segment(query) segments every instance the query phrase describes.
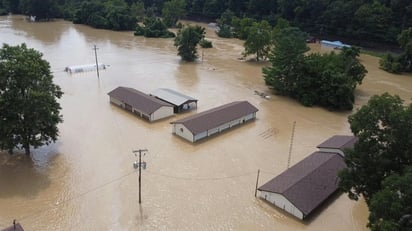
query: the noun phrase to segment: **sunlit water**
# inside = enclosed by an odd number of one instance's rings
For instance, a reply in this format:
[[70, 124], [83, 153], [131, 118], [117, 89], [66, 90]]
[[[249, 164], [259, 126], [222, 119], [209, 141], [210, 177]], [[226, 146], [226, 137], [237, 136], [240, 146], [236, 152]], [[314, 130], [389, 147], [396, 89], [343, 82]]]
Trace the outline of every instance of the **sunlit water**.
[[[331, 112], [317, 107], [309, 108], [287, 98], [272, 95], [271, 100], [255, 95], [255, 91], [271, 93], [264, 84], [261, 70], [265, 63], [258, 64], [240, 60], [244, 42], [238, 40], [217, 38], [212, 29], [207, 28], [207, 38], [213, 42], [214, 48], [198, 51], [202, 58], [196, 63], [181, 63], [172, 39], [150, 39], [133, 36], [133, 32], [118, 32], [98, 30], [64, 21], [44, 23], [28, 23], [23, 16], [0, 16], [0, 42], [15, 45], [23, 43], [41, 52], [51, 65], [55, 83], [62, 87], [64, 94], [60, 101], [64, 122], [59, 125], [60, 137], [57, 143], [33, 151], [31, 159], [23, 154], [11, 155], [0, 153], [0, 229], [9, 226], [15, 218], [28, 230], [314, 230], [366, 230], [368, 211], [364, 201], [352, 202], [345, 194], [334, 197], [307, 221], [300, 221], [254, 197], [257, 169], [261, 170], [259, 186], [286, 169], [293, 122], [297, 121], [291, 157], [291, 166], [316, 150], [315, 146], [334, 134], [351, 134], [346, 118], [351, 112]], [[256, 121], [196, 144], [189, 143], [173, 135], [170, 122], [196, 112], [182, 114], [154, 123], [146, 122], [110, 104], [107, 93], [118, 86], [128, 86], [148, 93], [158, 88], [170, 88], [199, 99], [198, 112], [236, 100], [247, 100], [259, 109]], [[412, 95], [412, 76], [391, 75], [380, 70], [376, 57], [360, 56], [369, 73], [356, 92], [356, 109], [365, 104], [372, 95], [385, 92], [396, 93], [409, 103]], [[110, 65], [108, 69], [100, 71], [100, 79], [94, 71], [71, 75], [63, 71], [66, 66], [95, 63], [93, 45], [97, 46], [98, 62]], [[143, 158], [149, 167], [142, 172], [142, 205], [138, 204], [138, 176], [131, 165], [136, 158], [131, 150], [147, 147], [149, 151]], [[312, 45], [313, 50], [323, 50], [317, 45]]]

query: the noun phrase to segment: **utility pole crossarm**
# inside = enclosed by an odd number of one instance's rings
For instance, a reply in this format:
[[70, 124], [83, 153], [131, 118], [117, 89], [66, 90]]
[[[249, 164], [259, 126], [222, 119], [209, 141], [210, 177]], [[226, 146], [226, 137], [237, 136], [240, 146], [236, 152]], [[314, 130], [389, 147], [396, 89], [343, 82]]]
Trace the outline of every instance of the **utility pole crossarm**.
[[149, 150], [145, 149], [137, 149], [139, 150], [134, 150], [132, 151], [135, 155], [137, 158], [137, 153], [139, 153], [139, 160], [137, 164], [135, 160], [134, 167], [135, 169], [138, 168], [139, 176], [139, 204], [141, 204], [141, 170], [142, 166], [141, 155], [143, 152], [147, 152]]

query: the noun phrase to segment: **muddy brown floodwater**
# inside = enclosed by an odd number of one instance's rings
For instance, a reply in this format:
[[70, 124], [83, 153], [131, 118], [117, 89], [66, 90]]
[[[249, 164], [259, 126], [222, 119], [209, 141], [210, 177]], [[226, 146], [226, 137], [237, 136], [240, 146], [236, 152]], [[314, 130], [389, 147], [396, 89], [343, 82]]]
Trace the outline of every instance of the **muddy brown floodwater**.
[[[286, 169], [293, 121], [297, 121], [291, 159], [291, 166], [316, 150], [316, 145], [335, 134], [351, 134], [347, 121], [348, 112], [343, 113], [331, 112], [317, 107], [309, 108], [287, 98], [275, 96], [268, 100], [254, 94], [254, 90], [270, 93], [264, 83], [261, 70], [264, 65], [239, 60], [243, 48], [242, 41], [219, 38], [207, 27], [207, 38], [213, 42], [214, 48], [201, 51], [203, 61], [192, 63], [181, 63], [171, 39], [149, 39], [135, 36], [130, 32], [116, 32], [96, 29], [63, 21], [44, 23], [28, 23], [23, 16], [0, 16], [0, 42], [15, 45], [22, 43], [41, 52], [51, 65], [55, 83], [62, 87], [64, 94], [60, 101], [64, 122], [59, 125], [60, 135], [57, 143], [34, 150], [31, 159], [22, 154], [10, 156], [6, 153], [0, 153], [0, 228], [8, 227], [15, 218], [28, 230], [285, 230], [337, 230], [366, 230], [368, 211], [364, 201], [352, 202], [344, 194], [335, 197], [305, 223], [295, 219], [254, 197], [257, 170], [261, 169], [259, 186]], [[110, 104], [107, 93], [118, 86], [127, 86], [147, 92], [164, 87], [174, 89], [199, 99], [198, 112], [235, 100], [247, 100], [259, 109], [256, 121], [197, 144], [191, 144], [173, 135], [170, 122], [196, 112], [181, 114], [159, 122], [148, 123]], [[409, 103], [412, 96], [412, 76], [388, 74], [378, 69], [378, 58], [362, 55], [360, 60], [370, 72], [356, 92], [356, 109], [365, 104], [372, 95], [385, 92], [396, 93]], [[98, 46], [98, 61], [111, 66], [102, 72], [98, 80], [95, 71], [71, 75], [63, 71], [66, 66], [94, 63], [93, 45]], [[138, 176], [131, 165], [136, 158], [131, 150], [147, 147], [149, 151], [142, 159], [147, 162], [147, 169], [142, 172], [142, 205], [138, 204]], [[316, 44], [311, 49], [323, 51]]]

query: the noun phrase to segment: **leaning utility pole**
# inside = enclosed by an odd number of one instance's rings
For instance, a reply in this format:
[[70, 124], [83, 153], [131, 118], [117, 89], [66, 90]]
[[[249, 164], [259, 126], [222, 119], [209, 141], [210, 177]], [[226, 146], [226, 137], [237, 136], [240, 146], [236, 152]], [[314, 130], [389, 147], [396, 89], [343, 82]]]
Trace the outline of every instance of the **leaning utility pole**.
[[95, 52], [95, 60], [96, 64], [97, 76], [99, 79], [99, 69], [97, 57], [97, 49], [98, 49], [96, 45], [95, 44], [93, 49]]
[[289, 151], [287, 166], [287, 170], [289, 168], [291, 159], [292, 149], [293, 145], [294, 137], [296, 122], [295, 120], [293, 123], [293, 124], [291, 137]]
[[141, 156], [142, 152], [146, 152], [149, 150], [145, 149], [141, 149], [137, 150], [133, 150], [133, 152], [137, 158], [137, 154], [135, 153], [139, 153], [139, 162], [135, 161], [133, 165], [135, 169], [139, 168], [139, 176], [138, 180], [139, 184], [139, 204], [141, 204], [141, 168], [145, 169], [146, 167], [146, 162], [142, 162], [141, 160]]

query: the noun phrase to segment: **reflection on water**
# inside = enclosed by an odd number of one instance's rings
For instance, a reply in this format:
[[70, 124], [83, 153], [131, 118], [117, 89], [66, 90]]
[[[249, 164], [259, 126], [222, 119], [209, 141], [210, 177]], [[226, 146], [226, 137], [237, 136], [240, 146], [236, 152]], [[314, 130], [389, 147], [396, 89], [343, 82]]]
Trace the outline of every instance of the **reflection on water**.
[[[149, 39], [133, 36], [132, 32], [114, 32], [96, 29], [63, 21], [47, 23], [28, 23], [20, 16], [0, 17], [0, 42], [15, 45], [25, 42], [28, 46], [41, 51], [50, 63], [54, 74], [54, 80], [65, 93], [60, 100], [64, 122], [59, 125], [60, 137], [58, 143], [34, 151], [32, 159], [21, 154], [10, 156], [6, 153], [0, 153], [0, 229], [17, 219], [28, 230], [287, 230], [366, 230], [368, 212], [365, 203], [351, 201], [344, 195], [337, 196], [322, 208], [315, 217], [305, 222], [298, 221], [266, 203], [254, 197], [257, 170], [261, 168], [260, 185], [286, 169], [292, 125], [296, 120], [296, 126], [291, 165], [296, 163], [314, 151], [316, 146], [330, 136], [337, 134], [350, 134], [347, 118], [350, 112], [331, 112], [317, 107], [307, 108], [290, 99], [273, 95], [271, 99], [265, 99], [255, 94], [255, 91], [271, 93], [264, 84], [261, 68], [269, 63], [246, 62], [239, 59], [243, 50], [243, 41], [219, 38], [207, 27], [207, 38], [213, 42], [214, 48], [203, 51], [203, 62], [189, 63], [181, 62], [172, 39]], [[177, 90], [199, 99], [198, 112], [236, 100], [247, 100], [258, 108], [257, 120], [197, 144], [186, 142], [172, 134], [170, 122], [197, 112], [193, 111], [154, 123], [148, 123], [110, 104], [106, 93], [119, 86], [127, 86], [146, 92], [165, 87]], [[363, 83], [356, 91], [356, 109], [365, 104], [372, 95], [385, 92], [396, 93], [410, 103], [412, 84], [408, 76], [397, 76], [380, 71], [376, 57], [360, 56], [369, 73]], [[71, 75], [63, 71], [66, 66], [94, 63], [94, 44], [98, 47], [98, 58], [101, 63], [111, 65], [98, 78], [94, 72], [89, 72]], [[131, 165], [135, 159], [132, 149], [146, 148], [150, 151], [143, 158], [148, 167], [142, 174], [142, 204], [138, 204], [138, 176]], [[312, 50], [320, 50], [319, 45], [313, 44]]]

